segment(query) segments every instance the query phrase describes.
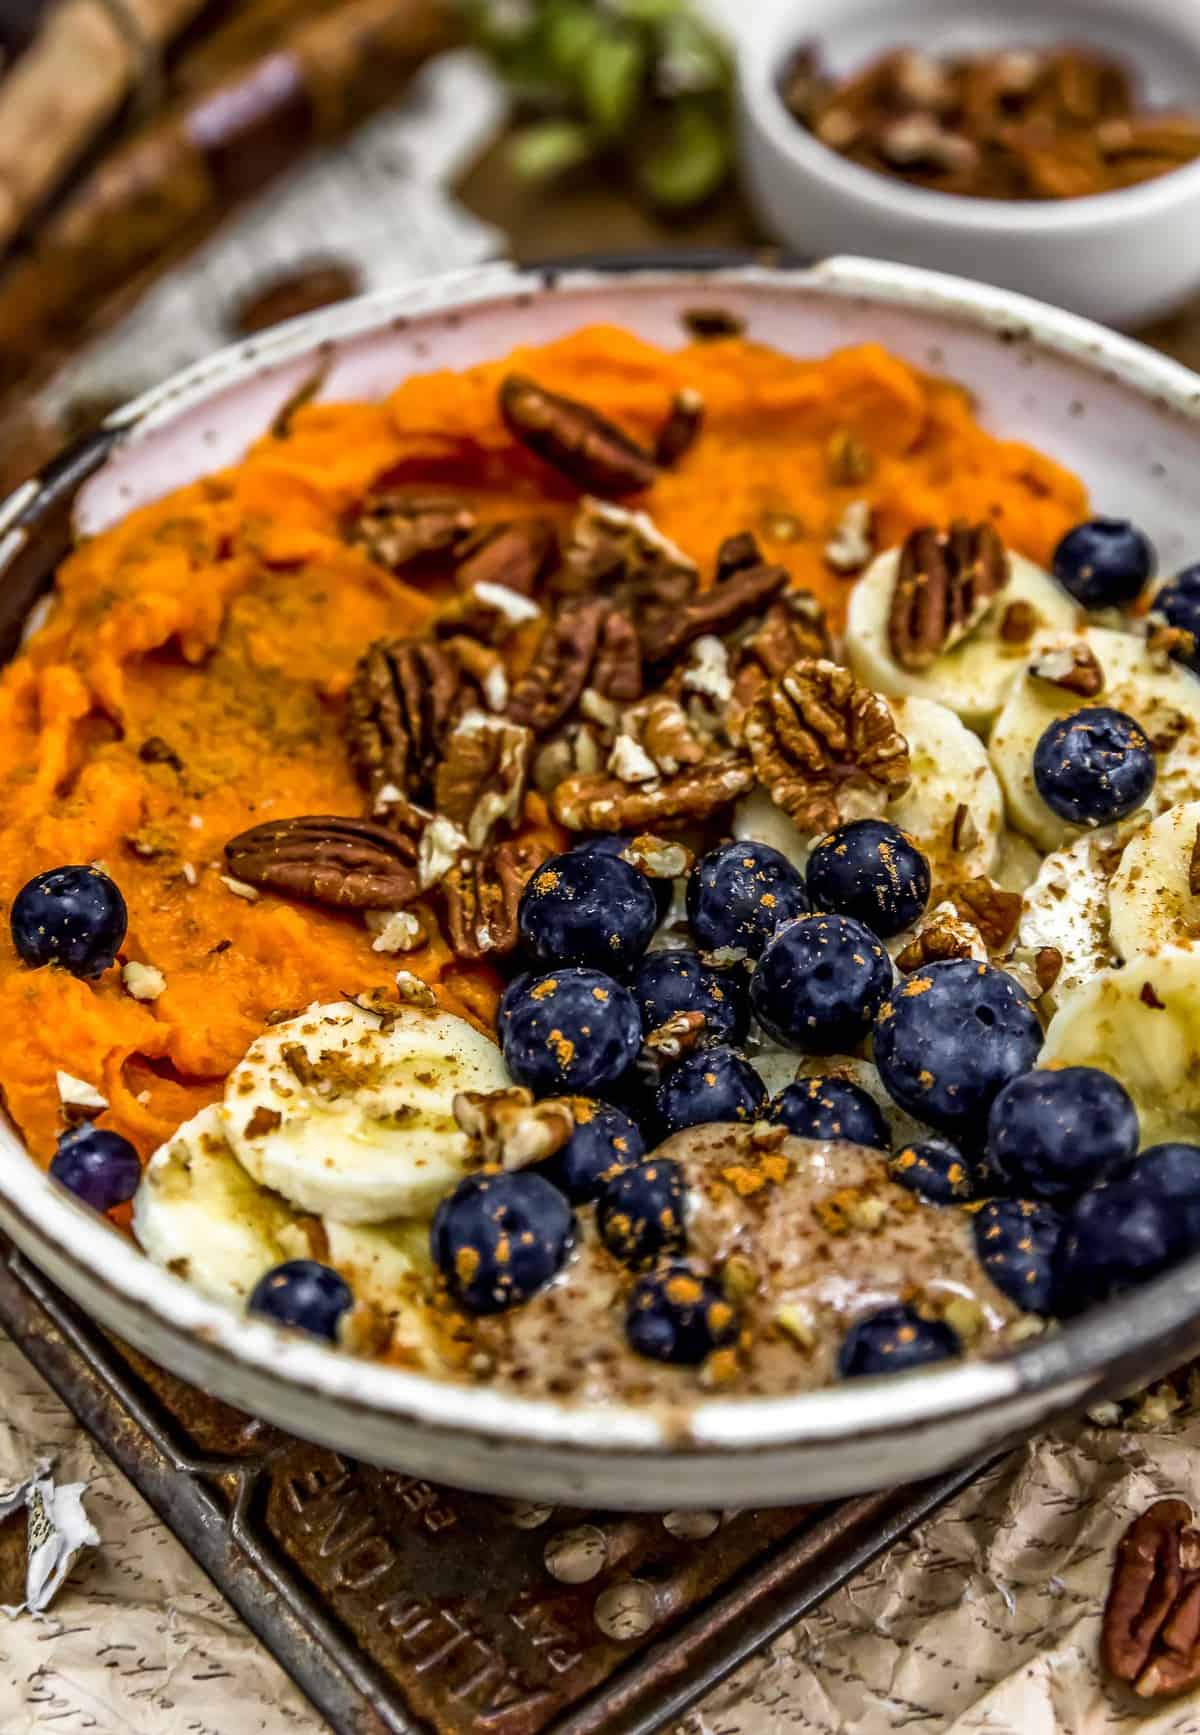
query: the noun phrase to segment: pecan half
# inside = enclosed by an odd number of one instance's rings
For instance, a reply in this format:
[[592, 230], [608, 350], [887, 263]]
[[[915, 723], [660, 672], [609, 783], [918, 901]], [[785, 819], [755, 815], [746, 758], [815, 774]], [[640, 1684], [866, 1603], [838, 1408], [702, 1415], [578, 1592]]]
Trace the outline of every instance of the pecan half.
[[525, 375], [509, 374], [500, 384], [499, 405], [504, 422], [516, 439], [584, 492], [617, 497], [650, 488], [658, 472], [652, 455], [595, 409], [572, 398], [547, 391]]
[[548, 734], [572, 712], [583, 693], [593, 669], [610, 606], [604, 600], [594, 599], [564, 604], [545, 627], [529, 668], [515, 683], [507, 712], [511, 721], [531, 729], [538, 737]]
[[778, 679], [797, 661], [805, 658], [830, 659], [832, 652], [832, 642], [824, 609], [812, 591], [802, 589], [789, 592], [768, 608], [760, 626], [737, 646], [734, 661], [734, 696], [736, 707], [744, 711], [770, 681]]
[[475, 514], [454, 499], [425, 499], [386, 494], [369, 498], [348, 529], [347, 540], [374, 561], [396, 573], [432, 557], [451, 554], [475, 528]]
[[507, 956], [515, 950], [519, 939], [518, 913], [521, 896], [530, 877], [552, 853], [549, 844], [528, 839], [509, 840], [484, 853], [465, 856], [449, 869], [440, 883], [440, 895], [447, 935], [455, 955], [466, 962]]
[[350, 750], [359, 777], [368, 789], [375, 814], [399, 814], [402, 823], [409, 803], [428, 793], [446, 735], [463, 700], [462, 673], [454, 657], [440, 645], [396, 638], [374, 642], [359, 661], [347, 696], [347, 725]]
[[956, 884], [945, 893], [962, 916], [976, 925], [989, 951], [1000, 951], [1014, 935], [1020, 918], [1023, 902], [1020, 894], [1006, 891], [986, 876], [977, 876]]
[[845, 819], [878, 813], [909, 786], [911, 778], [908, 744], [896, 728], [890, 708], [881, 696], [860, 685], [848, 671], [824, 659], [801, 660], [756, 700], [745, 720], [744, 735], [759, 778], [775, 801], [804, 832], [828, 831]]
[[668, 778], [635, 787], [602, 773], [573, 775], [558, 786], [552, 797], [553, 814], [568, 830], [611, 832], [637, 831], [708, 819], [754, 787], [755, 771], [744, 759], [729, 757], [711, 759]]
[[244, 882], [301, 897], [336, 908], [398, 910], [419, 896], [416, 842], [407, 835], [370, 822], [339, 816], [308, 816], [261, 823], [226, 843], [225, 854], [231, 873]]
[[1193, 1510], [1181, 1499], [1158, 1500], [1127, 1529], [1118, 1546], [1113, 1578], [1104, 1613], [1101, 1638], [1101, 1656], [1106, 1669], [1142, 1697], [1166, 1696], [1200, 1682], [1200, 1533], [1193, 1528]]
[[643, 686], [641, 647], [637, 631], [631, 619], [623, 610], [614, 608], [606, 617], [599, 638], [589, 685], [601, 697], [616, 704], [627, 704], [641, 697]]
[[715, 570], [716, 583], [721, 583], [737, 572], [764, 564], [764, 558], [757, 538], [752, 531], [744, 531], [724, 538], [718, 549]]
[[557, 562], [559, 551], [557, 532], [552, 521], [539, 516], [483, 526], [458, 550], [456, 580], [461, 588], [468, 591], [481, 584], [500, 586], [526, 597], [535, 595], [540, 582]]
[[929, 668], [937, 658], [962, 640], [979, 624], [1007, 584], [1010, 573], [1008, 555], [996, 531], [986, 522], [973, 527], [956, 523], [948, 533], [925, 527], [910, 534], [901, 552], [889, 619], [889, 643], [894, 658], [903, 668], [915, 672]]
[[973, 955], [972, 937], [968, 928], [947, 914], [937, 913], [896, 955], [896, 967], [904, 974], [910, 974], [935, 962], [970, 959]]
[[764, 611], [789, 584], [789, 573], [781, 566], [761, 564], [738, 569], [706, 591], [696, 594], [682, 607], [655, 623], [639, 621], [644, 654], [650, 662], [660, 663], [672, 660], [698, 639], [708, 636], [723, 636]]
[[464, 715], [446, 739], [443, 758], [437, 769], [434, 789], [436, 810], [463, 831], [472, 849], [483, 849], [500, 821], [515, 827], [520, 817], [534, 738], [528, 728], [472, 710]]
[[670, 412], [657, 437], [654, 454], [655, 461], [661, 468], [668, 468], [679, 461], [693, 446], [702, 429], [704, 416], [704, 399], [694, 388], [683, 388], [675, 396]]
[[1032, 677], [1069, 692], [1086, 697], [1095, 697], [1103, 691], [1105, 683], [1103, 670], [1092, 648], [1081, 640], [1065, 645], [1050, 647], [1041, 652], [1029, 665], [1029, 672]]

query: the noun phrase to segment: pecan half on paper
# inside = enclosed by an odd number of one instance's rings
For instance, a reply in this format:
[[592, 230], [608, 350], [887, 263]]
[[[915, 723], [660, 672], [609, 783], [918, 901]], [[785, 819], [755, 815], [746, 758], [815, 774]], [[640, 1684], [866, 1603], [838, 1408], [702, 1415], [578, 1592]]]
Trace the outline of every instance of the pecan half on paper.
[[708, 819], [751, 789], [755, 781], [754, 769], [743, 759], [728, 757], [711, 759], [675, 775], [636, 786], [604, 773], [581, 773], [560, 783], [552, 798], [553, 815], [569, 830], [617, 832], [657, 829]]
[[466, 962], [511, 955], [518, 943], [518, 908], [526, 883], [551, 853], [549, 844], [527, 840], [509, 840], [492, 849], [461, 858], [442, 879], [439, 890], [447, 935], [455, 955]]
[[454, 499], [425, 499], [386, 494], [368, 498], [347, 531], [347, 540], [378, 564], [396, 572], [437, 556], [449, 556], [475, 529], [475, 514]]
[[370, 794], [374, 814], [397, 814], [403, 824], [409, 803], [428, 794], [446, 735], [463, 703], [463, 675], [456, 658], [441, 645], [398, 639], [375, 641], [360, 660], [348, 692], [347, 727], [350, 752], [359, 776]]
[[996, 531], [987, 523], [972, 526], [957, 524], [947, 533], [928, 527], [912, 532], [901, 551], [888, 624], [890, 650], [900, 666], [915, 673], [929, 668], [939, 656], [959, 643], [981, 622], [1010, 579], [1008, 555]]
[[263, 823], [235, 837], [224, 846], [230, 873], [240, 880], [337, 908], [397, 910], [415, 899], [420, 891], [417, 868], [417, 845], [412, 837], [369, 822], [341, 816], [307, 816]]
[[1113, 1578], [1104, 1613], [1101, 1638], [1102, 1661], [1109, 1672], [1145, 1699], [1177, 1693], [1200, 1682], [1200, 1533], [1193, 1526], [1193, 1510], [1181, 1499], [1158, 1500], [1127, 1529], [1118, 1546]]
[[890, 708], [881, 696], [858, 683], [849, 671], [821, 658], [800, 661], [756, 700], [745, 720], [744, 736], [758, 775], [776, 804], [806, 833], [824, 832], [846, 819], [877, 814], [907, 789], [911, 779], [908, 744], [896, 728]]
[[525, 375], [509, 374], [500, 385], [499, 405], [503, 421], [516, 439], [584, 492], [616, 497], [648, 489], [656, 479], [657, 467], [651, 454], [595, 409], [574, 399], [547, 391]]

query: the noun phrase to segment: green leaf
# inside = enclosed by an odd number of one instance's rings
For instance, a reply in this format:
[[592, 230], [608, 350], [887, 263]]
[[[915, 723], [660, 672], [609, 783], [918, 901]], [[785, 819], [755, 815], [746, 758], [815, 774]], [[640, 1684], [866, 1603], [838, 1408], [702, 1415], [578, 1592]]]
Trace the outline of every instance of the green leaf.
[[553, 5], [547, 9], [543, 27], [543, 36], [549, 69], [555, 76], [573, 85], [578, 85], [589, 59], [607, 34], [607, 26], [591, 6], [566, 0], [563, 4]]
[[581, 89], [585, 107], [594, 124], [607, 135], [614, 136], [625, 130], [635, 115], [642, 91], [646, 65], [645, 50], [635, 32], [614, 32], [606, 35], [595, 45], [581, 68]]
[[724, 42], [692, 16], [680, 13], [664, 21], [659, 32], [656, 60], [656, 83], [664, 95], [675, 96], [723, 91], [731, 85], [731, 65]]
[[610, 0], [610, 8], [618, 17], [631, 22], [646, 25], [656, 25], [679, 14], [683, 9], [683, 0]]
[[579, 166], [593, 155], [597, 146], [597, 139], [592, 129], [580, 123], [566, 120], [549, 120], [524, 128], [511, 142], [511, 158], [515, 171], [525, 179], [534, 180], [550, 179]]
[[637, 181], [644, 195], [655, 205], [665, 210], [684, 210], [703, 201], [717, 191], [726, 178], [731, 165], [731, 144], [727, 123], [700, 103], [680, 104], [670, 116], [654, 143], [641, 154], [636, 166]]

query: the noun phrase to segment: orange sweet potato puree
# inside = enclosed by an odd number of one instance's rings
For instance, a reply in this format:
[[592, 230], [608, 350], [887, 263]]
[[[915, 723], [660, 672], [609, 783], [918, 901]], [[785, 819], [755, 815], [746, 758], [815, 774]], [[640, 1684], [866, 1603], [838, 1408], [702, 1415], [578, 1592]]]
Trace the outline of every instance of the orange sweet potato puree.
[[[821, 550], [850, 499], [869, 497], [883, 547], [921, 523], [990, 517], [1012, 547], [1041, 562], [1086, 506], [1080, 483], [1032, 448], [983, 433], [961, 388], [926, 378], [873, 344], [802, 362], [732, 338], [667, 354], [615, 329], [599, 327], [500, 363], [408, 380], [380, 404], [314, 404], [297, 411], [285, 436], [261, 438], [239, 465], [178, 490], [77, 549], [60, 569], [53, 614], [0, 680], [0, 893], [6, 908], [30, 875], [59, 864], [100, 861], [121, 886], [131, 913], [123, 957], [157, 966], [167, 989], [151, 1004], [131, 999], [116, 967], [95, 983], [19, 962], [5, 926], [0, 941], [0, 1082], [8, 1108], [40, 1160], [49, 1160], [60, 1125], [57, 1068], [97, 1085], [112, 1106], [102, 1118], [147, 1153], [210, 1099], [271, 1013], [391, 983], [398, 964], [420, 972], [450, 1009], [489, 1018], [497, 984], [490, 970], [459, 965], [440, 941], [404, 959], [375, 953], [362, 920], [266, 893], [251, 903], [223, 883], [222, 847], [230, 836], [269, 817], [365, 811], [342, 741], [342, 700], [356, 660], [375, 637], [421, 630], [437, 600], [398, 581], [341, 540], [340, 521], [374, 483], [452, 490], [488, 519], [546, 510], [569, 522], [573, 492], [511, 440], [496, 410], [496, 385], [510, 366], [593, 404], [649, 442], [678, 387], [699, 387], [708, 407], [703, 435], [689, 455], [637, 503], [707, 571], [723, 536], [747, 528], [839, 617], [848, 585], [827, 568]], [[838, 487], [828, 480], [829, 443], [849, 432], [874, 458], [870, 480]], [[168, 744], [182, 765], [145, 762], [138, 750], [152, 736]], [[545, 822], [534, 797], [530, 823]]]

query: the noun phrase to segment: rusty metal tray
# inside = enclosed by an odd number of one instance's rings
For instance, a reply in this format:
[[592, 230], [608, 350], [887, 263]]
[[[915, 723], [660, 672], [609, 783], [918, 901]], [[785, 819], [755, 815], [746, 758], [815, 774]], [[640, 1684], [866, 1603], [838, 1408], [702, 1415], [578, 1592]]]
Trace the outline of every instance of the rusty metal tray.
[[0, 1241], [0, 1323], [88, 1431], [102, 1444], [338, 1735], [600, 1735], [640, 1735], [674, 1719], [743, 1659], [819, 1602], [978, 1474], [978, 1464], [918, 1487], [832, 1506], [658, 1517], [521, 1506], [430, 1485], [296, 1440], [182, 1384], [103, 1333], [8, 1244]]

